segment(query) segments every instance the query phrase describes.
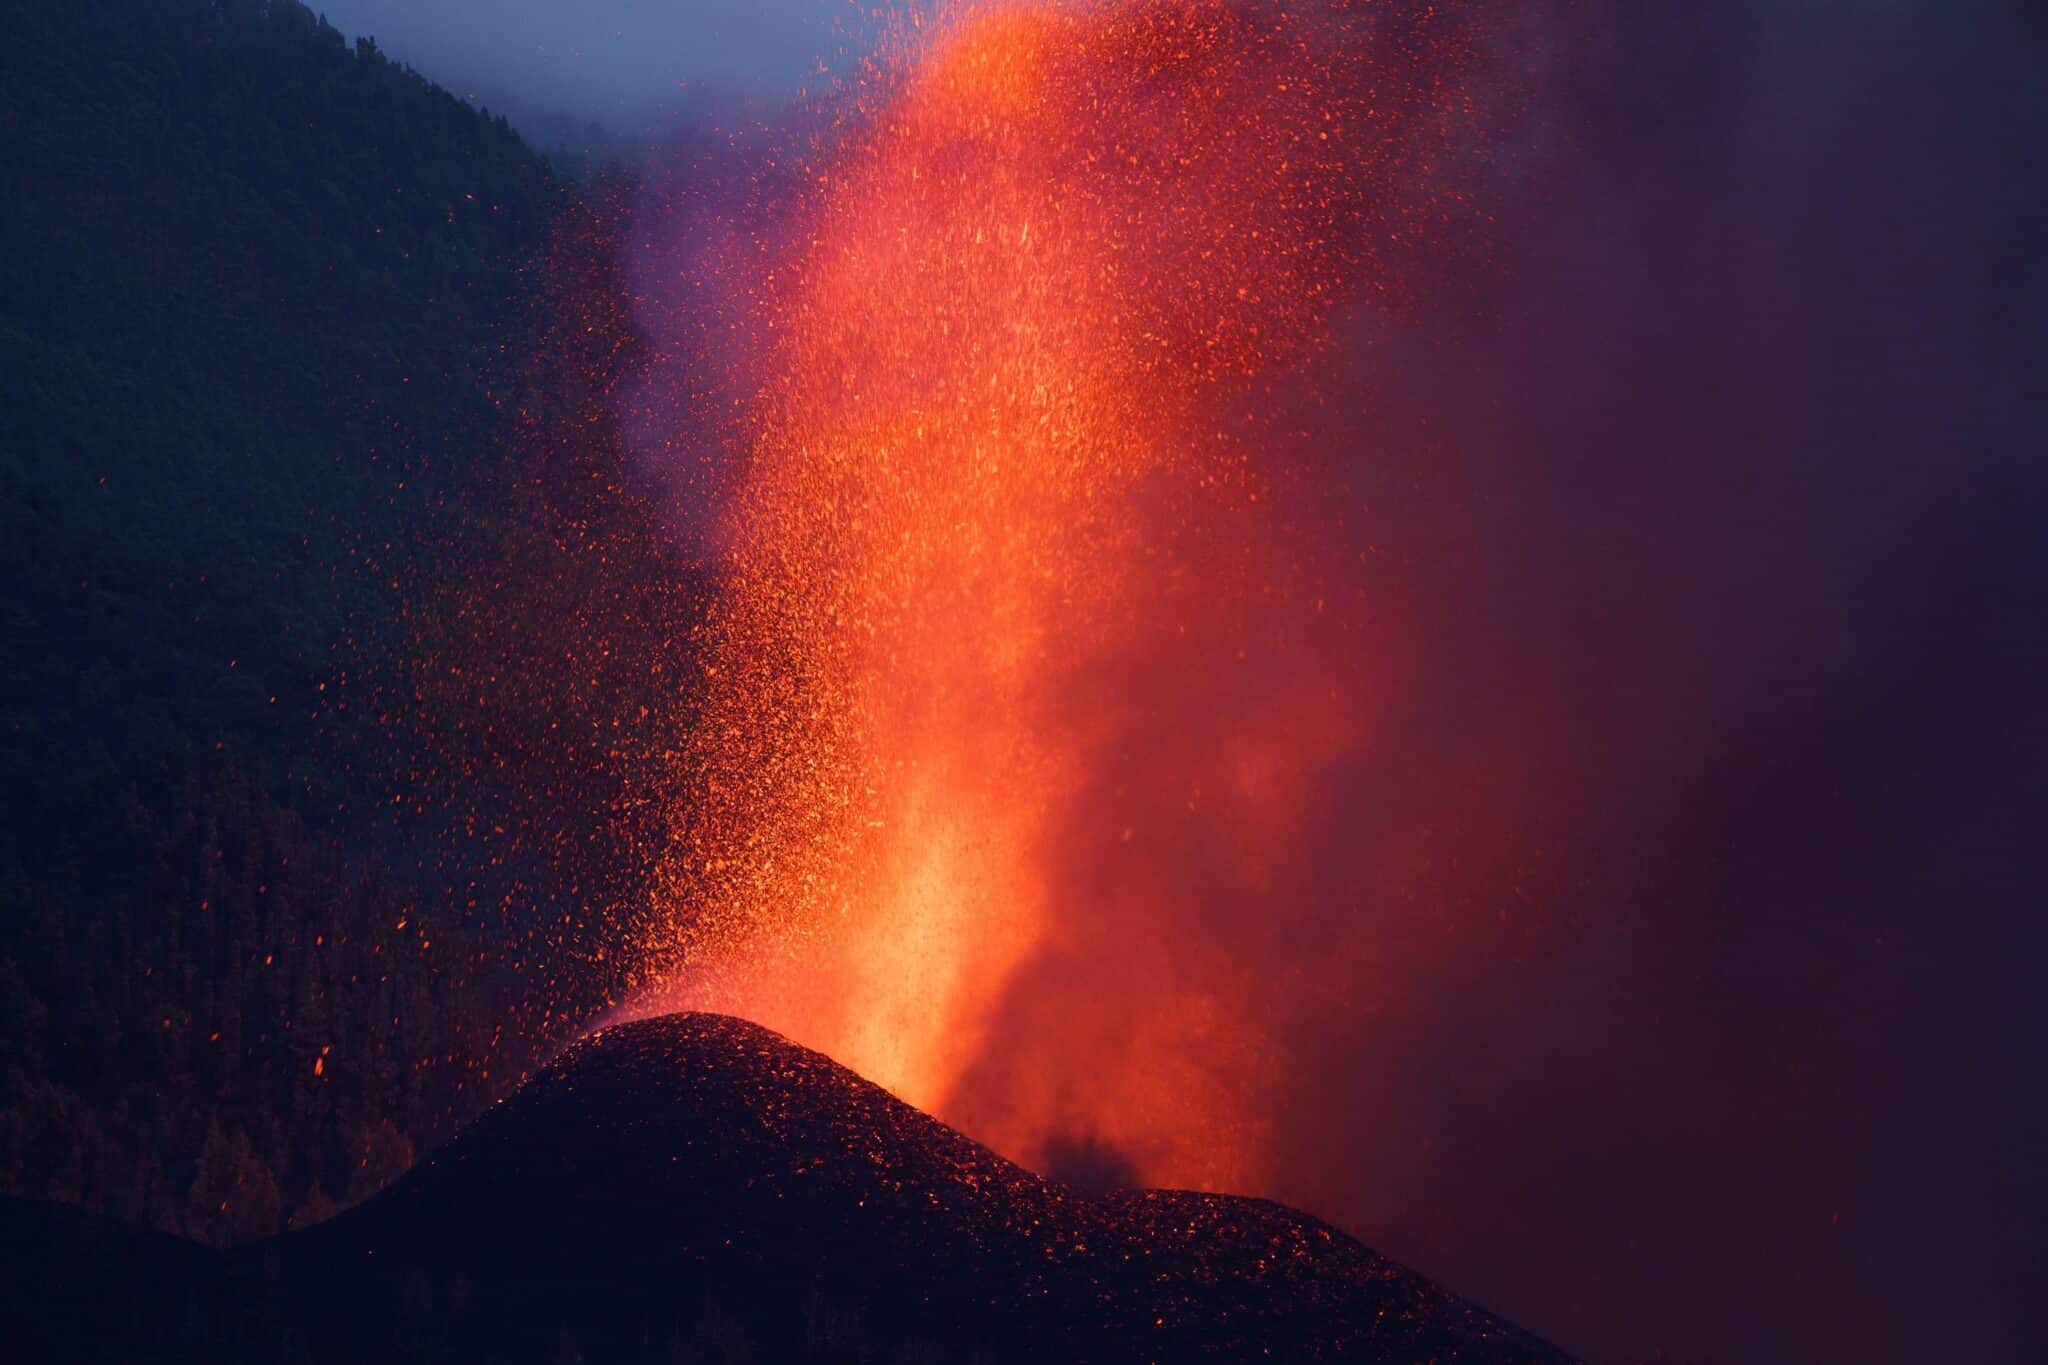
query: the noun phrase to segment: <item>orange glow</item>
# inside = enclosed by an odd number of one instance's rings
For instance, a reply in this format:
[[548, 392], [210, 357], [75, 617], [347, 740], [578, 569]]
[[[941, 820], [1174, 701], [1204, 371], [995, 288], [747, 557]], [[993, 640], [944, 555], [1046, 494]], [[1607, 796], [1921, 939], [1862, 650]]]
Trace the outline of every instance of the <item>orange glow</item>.
[[[1334, 588], [1288, 520], [1272, 376], [1311, 367], [1334, 314], [1385, 292], [1384, 243], [1430, 230], [1427, 155], [1438, 84], [1457, 47], [1435, 10], [1332, 12], [1191, 0], [1069, 8], [986, 7], [928, 34], [900, 64], [871, 71], [803, 165], [804, 200], [743, 280], [728, 253], [718, 266], [758, 340], [737, 405], [742, 462], [718, 508], [721, 588], [704, 637], [710, 688], [690, 752], [634, 1014], [692, 1005], [746, 1015], [816, 1048], [1027, 1162], [1064, 1134], [1113, 1143], [1158, 1183], [1241, 1187], [1257, 1181], [1256, 1095], [1269, 1067], [1248, 964], [1225, 960], [1180, 926], [1198, 902], [1220, 898], [1243, 914], [1274, 893], [1319, 774], [1369, 739], [1369, 667], [1347, 622], [1358, 595]], [[1083, 953], [1099, 965], [1083, 979], [1060, 967]]]

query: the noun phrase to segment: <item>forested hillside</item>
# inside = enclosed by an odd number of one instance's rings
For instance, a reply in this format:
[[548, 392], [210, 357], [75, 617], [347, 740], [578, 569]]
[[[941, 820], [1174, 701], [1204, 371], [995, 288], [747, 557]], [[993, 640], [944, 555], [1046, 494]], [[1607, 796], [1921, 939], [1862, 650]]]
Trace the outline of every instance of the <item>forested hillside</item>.
[[[484, 618], [467, 583], [501, 580], [537, 534], [550, 550], [534, 575], [560, 583], [577, 537], [547, 535], [507, 492], [551, 460], [616, 461], [596, 354], [617, 360], [622, 340], [544, 286], [551, 241], [589, 249], [598, 224], [580, 193], [506, 126], [287, 0], [0, 0], [0, 568], [8, 580], [0, 659], [0, 1190], [86, 1203], [214, 1241], [259, 1234], [371, 1191], [500, 1087], [546, 1030], [524, 1028], [521, 933], [476, 913], [543, 915], [507, 889], [535, 875], [470, 837], [495, 791], [564, 803], [584, 799], [577, 754], [552, 753], [543, 793], [518, 761], [482, 762], [469, 745], [489, 726], [422, 700]], [[598, 511], [577, 535], [622, 536]]]

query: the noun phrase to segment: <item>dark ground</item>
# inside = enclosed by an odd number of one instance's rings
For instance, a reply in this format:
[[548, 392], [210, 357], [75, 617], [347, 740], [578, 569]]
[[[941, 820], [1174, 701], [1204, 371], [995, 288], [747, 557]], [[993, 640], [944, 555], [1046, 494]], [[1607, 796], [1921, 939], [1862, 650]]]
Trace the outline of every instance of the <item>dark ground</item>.
[[610, 1028], [576, 1047], [383, 1195], [327, 1224], [223, 1253], [53, 1206], [11, 1202], [0, 1209], [10, 1294], [4, 1332], [34, 1359], [473, 1360], [1008, 1360], [1337, 1359], [1382, 1362], [1564, 1362], [1568, 1358], [1312, 1218], [1268, 1201], [1152, 1189], [1086, 1196], [1007, 1162], [822, 1056], [736, 1018], [687, 1013]]

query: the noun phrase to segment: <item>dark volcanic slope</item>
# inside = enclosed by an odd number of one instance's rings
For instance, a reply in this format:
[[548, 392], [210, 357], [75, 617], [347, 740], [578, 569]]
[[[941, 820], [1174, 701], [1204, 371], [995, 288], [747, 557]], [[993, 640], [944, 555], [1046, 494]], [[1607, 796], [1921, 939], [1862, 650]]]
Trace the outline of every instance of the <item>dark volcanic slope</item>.
[[1092, 1198], [1045, 1181], [984, 1149], [824, 1057], [738, 1019], [690, 1013], [608, 1028], [579, 1045], [388, 1192], [334, 1223], [244, 1252], [243, 1268], [310, 1298], [318, 1338], [378, 1352], [502, 1359], [1027, 1359], [1338, 1358], [1371, 1361], [1562, 1362], [1561, 1353], [1468, 1306], [1319, 1221], [1266, 1201], [1156, 1190]]

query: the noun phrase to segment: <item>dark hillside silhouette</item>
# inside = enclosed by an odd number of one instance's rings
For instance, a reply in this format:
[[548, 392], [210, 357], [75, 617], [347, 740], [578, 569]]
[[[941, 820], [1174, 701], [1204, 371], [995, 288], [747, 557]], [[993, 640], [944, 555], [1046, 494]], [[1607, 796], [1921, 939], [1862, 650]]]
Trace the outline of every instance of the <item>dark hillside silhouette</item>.
[[[597, 875], [562, 876], [559, 889], [514, 892], [560, 866], [469, 838], [479, 826], [549, 829], [548, 857], [597, 849], [555, 827], [562, 811], [603, 810], [587, 726], [531, 753], [478, 756], [491, 717], [473, 699], [446, 700], [466, 642], [511, 619], [560, 619], [563, 600], [611, 601], [601, 565], [583, 540], [629, 534], [628, 499], [591, 497], [575, 511], [576, 534], [539, 526], [517, 484], [617, 460], [602, 392], [622, 343], [546, 270], [550, 250], [601, 246], [591, 199], [492, 117], [385, 58], [372, 41], [353, 44], [293, 0], [5, 0], [0, 48], [0, 565], [11, 586], [0, 631], [0, 1192], [81, 1203], [167, 1230], [227, 1243], [306, 1223], [371, 1193], [518, 1076], [530, 1033], [523, 1009], [532, 957], [505, 917], [559, 924], [564, 914], [533, 904], [547, 893], [601, 902]], [[476, 582], [547, 584], [552, 618], [523, 603], [496, 614], [448, 604]], [[532, 640], [506, 671], [546, 673]], [[601, 299], [611, 282], [572, 279]]]
[[[243, 1360], [472, 1359], [477, 1360], [1100, 1361], [1264, 1358], [1456, 1365], [1568, 1365], [1566, 1357], [1308, 1216], [1267, 1201], [1147, 1189], [1097, 1197], [1029, 1174], [818, 1054], [739, 1019], [692, 1013], [607, 1028], [574, 1048], [393, 1188], [332, 1223], [221, 1257], [34, 1207], [0, 1208], [0, 1248], [42, 1291], [18, 1309], [17, 1339], [48, 1344], [55, 1358], [90, 1358], [103, 1347], [196, 1356], [229, 1347]], [[152, 1300], [142, 1311], [114, 1310], [124, 1267], [146, 1267]], [[39, 1236], [58, 1251], [45, 1266], [25, 1251]]]

